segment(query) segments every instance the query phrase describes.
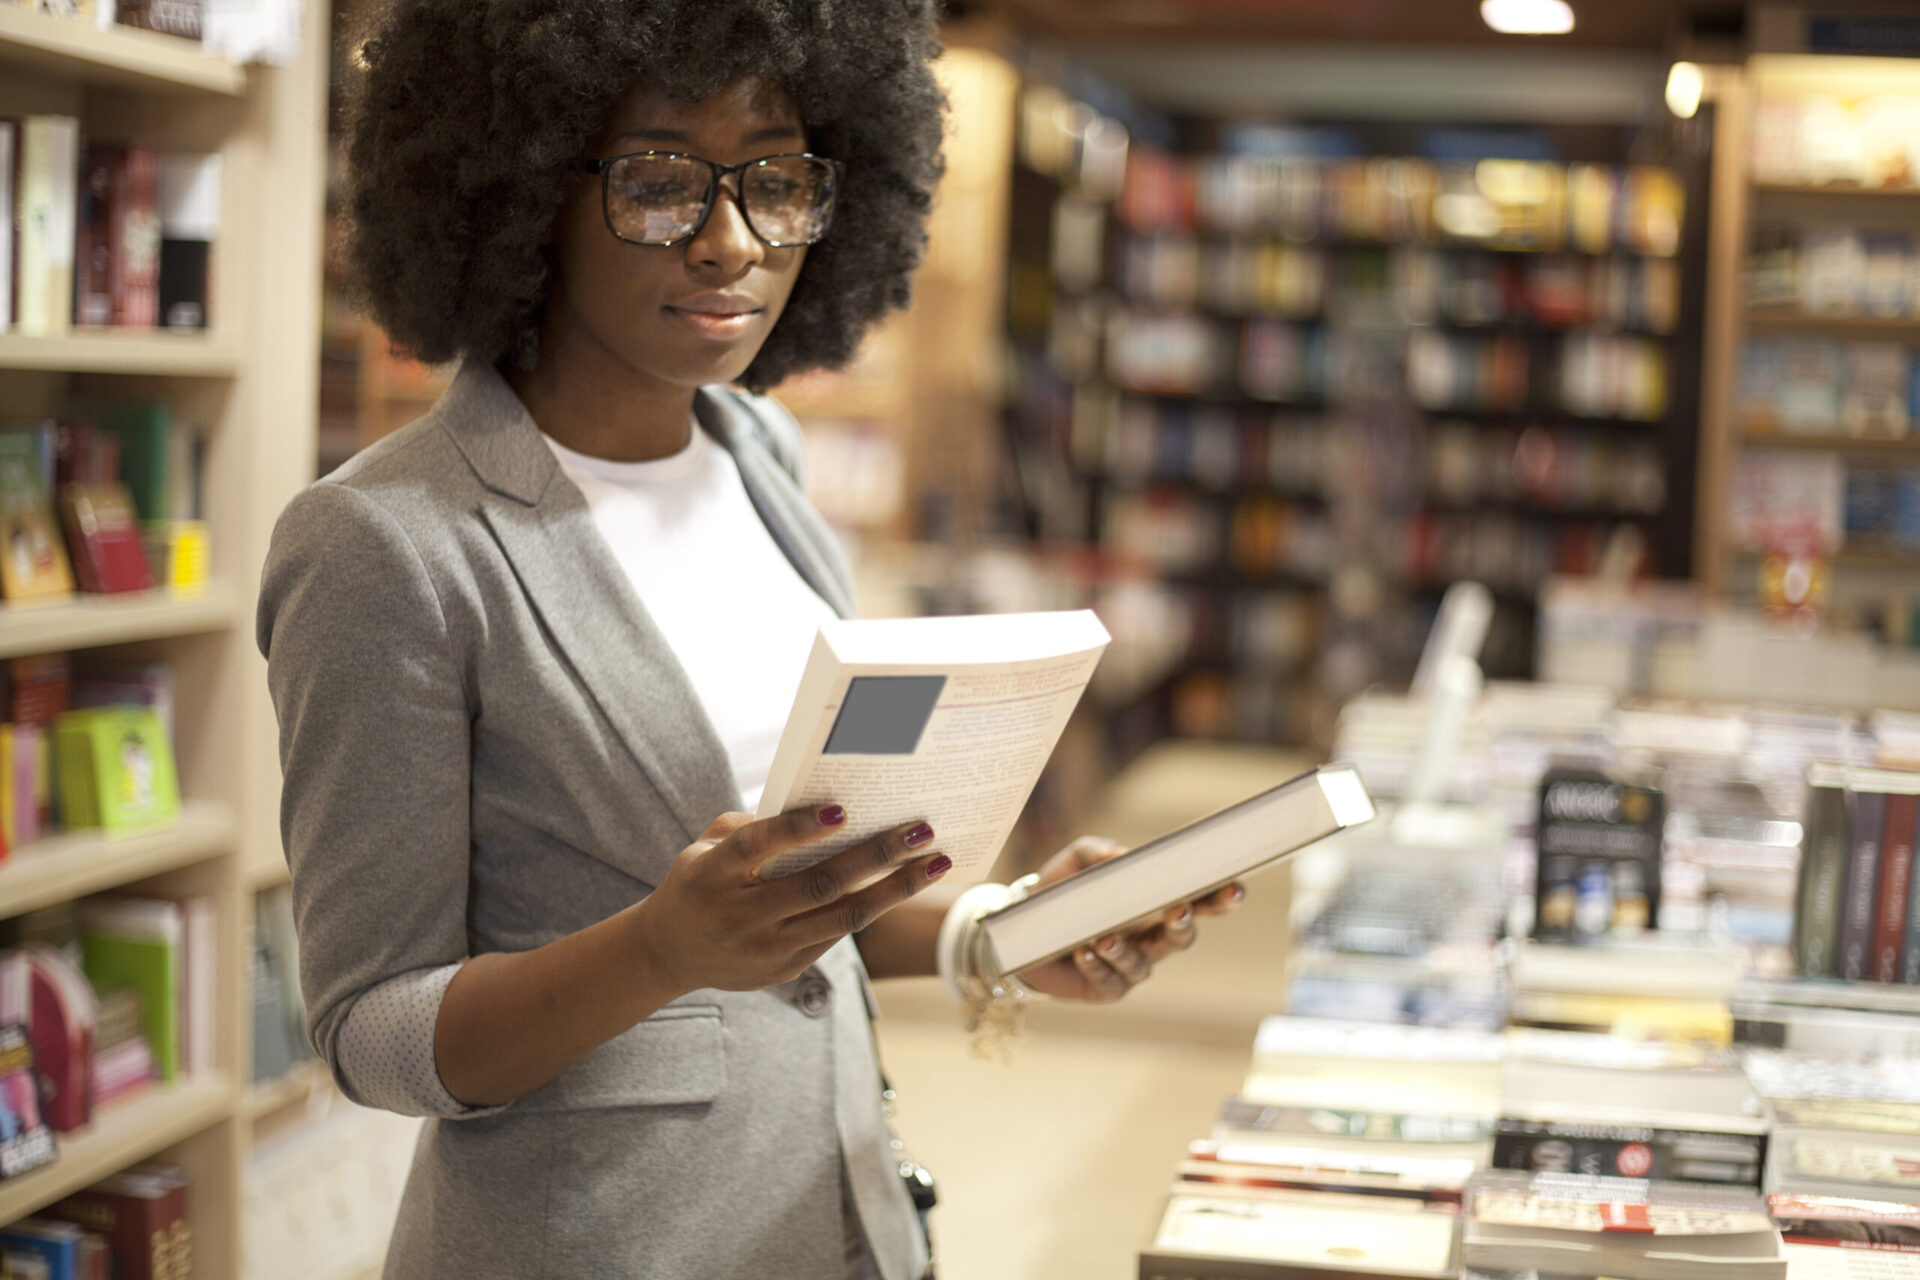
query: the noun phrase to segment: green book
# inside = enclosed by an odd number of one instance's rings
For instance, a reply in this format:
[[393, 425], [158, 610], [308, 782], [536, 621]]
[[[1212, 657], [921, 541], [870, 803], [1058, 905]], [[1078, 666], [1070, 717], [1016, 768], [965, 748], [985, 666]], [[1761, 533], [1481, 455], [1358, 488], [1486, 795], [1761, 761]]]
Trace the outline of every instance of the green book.
[[181, 1044], [184, 923], [180, 904], [168, 900], [128, 898], [92, 901], [83, 908], [81, 939], [84, 973], [97, 992], [105, 993], [126, 988], [137, 992], [141, 999], [141, 1023], [161, 1078], [170, 1083], [179, 1077]]
[[136, 401], [116, 405], [102, 415], [102, 425], [120, 440], [120, 477], [132, 495], [139, 520], [163, 520], [187, 514], [172, 511], [169, 479], [171, 410], [165, 401]]
[[97, 826], [112, 833], [163, 824], [177, 816], [180, 804], [176, 767], [170, 743], [156, 713], [149, 707], [118, 705], [67, 712], [58, 719], [55, 729], [63, 810], [68, 826]]

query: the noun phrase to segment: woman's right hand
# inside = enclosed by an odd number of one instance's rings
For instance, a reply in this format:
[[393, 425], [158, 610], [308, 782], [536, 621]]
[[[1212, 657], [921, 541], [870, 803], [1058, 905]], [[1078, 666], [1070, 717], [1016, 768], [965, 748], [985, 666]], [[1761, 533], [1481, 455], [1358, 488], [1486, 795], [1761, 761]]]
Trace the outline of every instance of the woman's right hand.
[[781, 878], [762, 878], [762, 872], [781, 855], [832, 835], [846, 824], [844, 809], [829, 805], [795, 810], [759, 821], [744, 813], [724, 813], [710, 824], [699, 841], [683, 850], [655, 890], [633, 908], [641, 949], [651, 976], [682, 992], [703, 988], [743, 991], [763, 989], [793, 980], [837, 942], [939, 880], [952, 861], [929, 848], [935, 834], [925, 822], [907, 824], [870, 839], [803, 870]]

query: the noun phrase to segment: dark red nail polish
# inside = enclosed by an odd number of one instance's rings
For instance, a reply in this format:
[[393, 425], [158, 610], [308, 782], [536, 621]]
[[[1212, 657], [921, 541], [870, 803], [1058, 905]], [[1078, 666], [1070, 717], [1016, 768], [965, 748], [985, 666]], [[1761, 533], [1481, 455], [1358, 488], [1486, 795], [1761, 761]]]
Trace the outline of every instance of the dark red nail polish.
[[931, 841], [934, 834], [933, 830], [929, 824], [922, 822], [908, 831], [904, 838], [904, 842], [908, 848], [917, 848]]
[[844, 822], [846, 816], [844, 808], [836, 804], [823, 807], [817, 812], [817, 820], [821, 826], [837, 826]]
[[937, 880], [952, 868], [952, 859], [946, 855], [942, 854], [937, 856], [927, 864], [925, 873], [928, 881]]

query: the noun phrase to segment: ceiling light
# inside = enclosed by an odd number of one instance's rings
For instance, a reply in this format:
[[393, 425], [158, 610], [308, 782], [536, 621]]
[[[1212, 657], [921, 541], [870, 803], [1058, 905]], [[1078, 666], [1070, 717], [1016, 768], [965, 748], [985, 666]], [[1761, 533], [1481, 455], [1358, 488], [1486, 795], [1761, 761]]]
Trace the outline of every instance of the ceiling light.
[[1704, 83], [1703, 73], [1697, 64], [1685, 61], [1673, 63], [1666, 83], [1665, 100], [1671, 112], [1678, 118], [1689, 119], [1696, 114], [1703, 95]]
[[1481, 0], [1482, 19], [1494, 30], [1504, 34], [1564, 34], [1573, 30], [1575, 23], [1573, 11], [1566, 0]]

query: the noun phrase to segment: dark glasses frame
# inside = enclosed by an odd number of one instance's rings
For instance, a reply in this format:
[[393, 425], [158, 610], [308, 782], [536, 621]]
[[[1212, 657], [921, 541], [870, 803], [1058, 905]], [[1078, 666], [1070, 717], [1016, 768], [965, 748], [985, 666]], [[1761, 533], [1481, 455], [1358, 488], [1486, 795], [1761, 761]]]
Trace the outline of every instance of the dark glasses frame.
[[[737, 184], [731, 196], [752, 233], [770, 248], [802, 247], [818, 243], [830, 229], [837, 213], [837, 199], [844, 166], [838, 161], [811, 153], [776, 153], [733, 165], [722, 165], [693, 154], [648, 150], [581, 162], [582, 171], [601, 177], [603, 218], [610, 233], [622, 242], [643, 247], [674, 247], [697, 237], [703, 229], [722, 190], [722, 180], [728, 175], [744, 175], [745, 171], [780, 159], [801, 158], [827, 165], [829, 173], [827, 200], [829, 207], [826, 222], [817, 236], [806, 241], [773, 241], [759, 231], [745, 201], [743, 184]], [[703, 208], [687, 234], [668, 241], [640, 241], [624, 236], [616, 229], [611, 214], [610, 172], [620, 162], [641, 157], [695, 161], [707, 166], [710, 172], [710, 183]]]

